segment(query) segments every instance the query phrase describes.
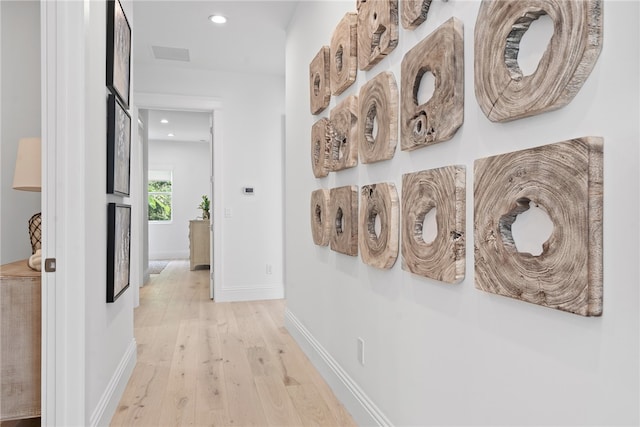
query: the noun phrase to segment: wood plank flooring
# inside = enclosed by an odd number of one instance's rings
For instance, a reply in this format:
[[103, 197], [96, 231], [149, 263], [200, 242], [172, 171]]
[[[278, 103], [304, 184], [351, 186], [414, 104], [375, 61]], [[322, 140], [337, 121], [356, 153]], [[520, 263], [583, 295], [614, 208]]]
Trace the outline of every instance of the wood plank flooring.
[[135, 311], [135, 335], [138, 345], [138, 357], [136, 366], [110, 426], [356, 426], [354, 421], [288, 333], [284, 327], [284, 300], [232, 303], [215, 303], [208, 298], [208, 270], [189, 271], [189, 261], [173, 261], [158, 275], [153, 275], [149, 283], [140, 290], [140, 306]]

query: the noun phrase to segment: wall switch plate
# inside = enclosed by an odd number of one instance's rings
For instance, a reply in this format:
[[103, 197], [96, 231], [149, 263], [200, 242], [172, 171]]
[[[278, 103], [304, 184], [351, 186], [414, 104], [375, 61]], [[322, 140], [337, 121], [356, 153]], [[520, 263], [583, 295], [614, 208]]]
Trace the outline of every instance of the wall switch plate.
[[232, 209], [230, 208], [225, 208], [225, 218], [231, 218], [232, 216]]
[[270, 264], [266, 264], [266, 273], [267, 275], [271, 275], [272, 273], [272, 265]]

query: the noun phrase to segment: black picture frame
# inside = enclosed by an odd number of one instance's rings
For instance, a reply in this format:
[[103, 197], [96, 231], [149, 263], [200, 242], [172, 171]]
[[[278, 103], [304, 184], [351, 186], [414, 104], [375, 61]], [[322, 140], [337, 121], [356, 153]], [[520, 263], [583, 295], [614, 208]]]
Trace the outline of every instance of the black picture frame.
[[108, 210], [107, 254], [107, 303], [113, 303], [124, 293], [129, 286], [130, 282], [130, 252], [131, 230], [131, 206], [122, 204], [108, 203]]
[[107, 0], [107, 52], [106, 75], [106, 84], [113, 94], [118, 97], [126, 109], [129, 109], [130, 91], [131, 40], [131, 28], [119, 0]]
[[107, 193], [123, 196], [129, 196], [130, 192], [130, 174], [131, 152], [131, 117], [122, 104], [114, 96], [109, 94], [107, 104]]

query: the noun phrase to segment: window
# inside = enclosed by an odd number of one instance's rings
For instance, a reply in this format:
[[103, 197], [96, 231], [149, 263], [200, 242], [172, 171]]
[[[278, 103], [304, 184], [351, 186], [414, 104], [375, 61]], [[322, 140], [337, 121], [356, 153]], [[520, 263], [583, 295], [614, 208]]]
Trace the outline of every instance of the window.
[[154, 171], [150, 170], [148, 173], [148, 220], [158, 222], [170, 222], [172, 219], [172, 171]]

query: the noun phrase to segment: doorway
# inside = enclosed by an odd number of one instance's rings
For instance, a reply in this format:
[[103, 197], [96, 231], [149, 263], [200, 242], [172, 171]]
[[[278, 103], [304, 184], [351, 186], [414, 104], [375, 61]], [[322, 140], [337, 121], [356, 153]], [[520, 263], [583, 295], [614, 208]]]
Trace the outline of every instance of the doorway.
[[[221, 196], [217, 178], [221, 172], [220, 153], [221, 130], [220, 125], [221, 104], [217, 99], [156, 94], [135, 94], [136, 106], [133, 115], [146, 127], [139, 142], [143, 152], [143, 173], [139, 185], [143, 188], [140, 205], [149, 206], [148, 191], [149, 172], [153, 172], [155, 176], [169, 177], [173, 185], [173, 191], [181, 191], [172, 195], [171, 219], [167, 221], [149, 221], [148, 211], [141, 212], [139, 220], [141, 233], [140, 238], [142, 243], [139, 267], [141, 271], [131, 271], [141, 277], [140, 283], [146, 283], [148, 276], [146, 270], [151, 258], [185, 258], [188, 253], [188, 232], [189, 220], [202, 216], [202, 211], [197, 208], [205, 195], [210, 201], [210, 298], [215, 299], [215, 283], [220, 283], [222, 263], [220, 217]], [[199, 159], [199, 169], [205, 166], [206, 172], [189, 170], [188, 163], [206, 151], [206, 161]], [[175, 252], [168, 248], [173, 239], [181, 243]], [[171, 152], [179, 153], [182, 148], [183, 152], [179, 160], [177, 156], [171, 157]], [[157, 147], [157, 154], [151, 159], [150, 151]], [[184, 186], [193, 187], [184, 194]], [[158, 237], [164, 246], [158, 246]], [[203, 122], [207, 129], [202, 132]]]
[[[212, 151], [211, 146], [213, 139], [212, 128], [213, 118], [211, 112], [186, 111], [176, 110], [142, 109], [139, 113], [146, 125], [141, 141], [146, 144], [144, 151], [146, 157], [143, 170], [145, 174], [148, 205], [146, 205], [148, 257], [152, 267], [156, 264], [163, 265], [162, 261], [190, 258], [191, 269], [210, 267], [212, 255], [212, 232], [210, 217], [210, 209], [213, 190], [211, 182], [213, 164], [210, 160]], [[145, 284], [148, 275], [145, 271]], [[148, 272], [154, 274], [153, 268]]]

